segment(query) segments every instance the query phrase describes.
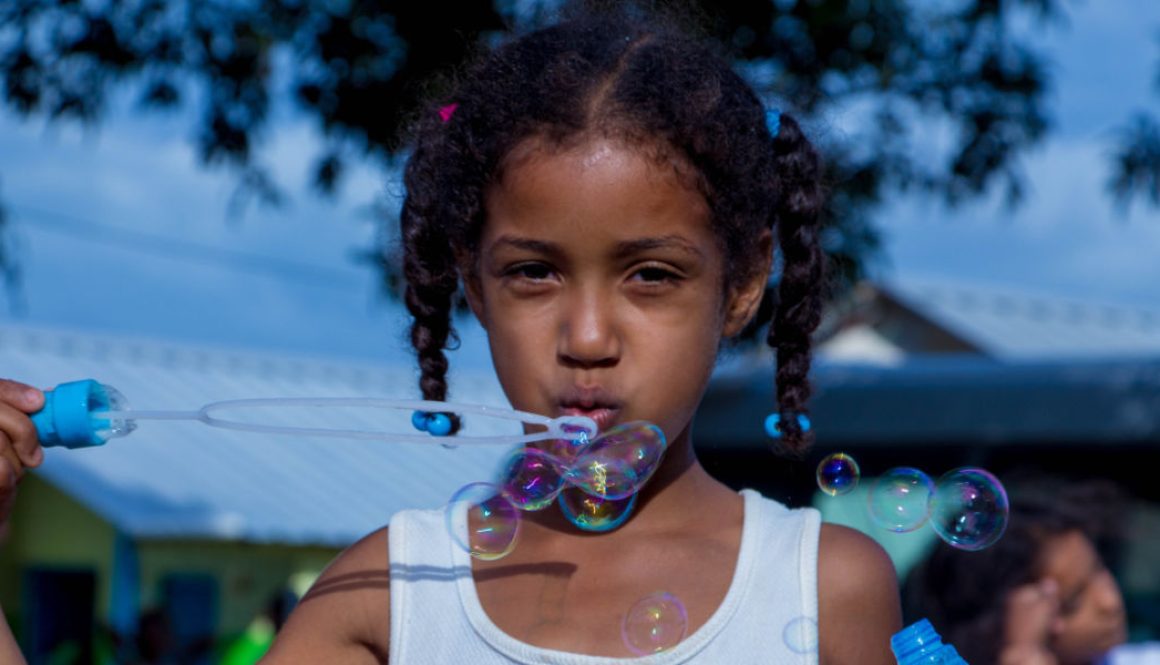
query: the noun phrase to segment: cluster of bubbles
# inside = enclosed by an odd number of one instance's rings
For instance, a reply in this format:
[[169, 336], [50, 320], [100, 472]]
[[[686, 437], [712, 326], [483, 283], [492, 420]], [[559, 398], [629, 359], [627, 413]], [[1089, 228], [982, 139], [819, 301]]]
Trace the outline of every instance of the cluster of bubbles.
[[[546, 441], [516, 448], [506, 457], [496, 483], [474, 482], [458, 490], [445, 507], [445, 524], [454, 542], [473, 557], [487, 561], [498, 560], [513, 552], [518, 537], [521, 513], [542, 510], [556, 503], [565, 517], [582, 531], [605, 532], [621, 526], [632, 513], [639, 491], [657, 470], [667, 444], [662, 430], [650, 423], [638, 421], [615, 426], [590, 441], [582, 431], [574, 439]], [[637, 601], [622, 618], [621, 633], [625, 646], [636, 655], [643, 656], [671, 649], [686, 637], [689, 619], [683, 603], [673, 594], [658, 591]]]
[[[969, 551], [981, 550], [995, 543], [1005, 531], [1009, 514], [1008, 498], [1004, 487], [997, 477], [982, 468], [964, 467], [952, 470], [935, 481], [922, 471], [911, 467], [894, 467], [875, 480], [868, 494], [868, 509], [871, 520], [880, 527], [898, 533], [911, 532], [928, 523], [938, 536], [953, 547]], [[819, 463], [816, 474], [819, 489], [832, 496], [847, 494], [856, 487], [860, 479], [860, 469], [856, 461], [846, 453], [833, 453]]]
[[495, 483], [472, 483], [459, 490], [445, 508], [446, 525], [456, 543], [474, 557], [486, 560], [499, 559], [513, 551], [518, 534], [521, 512], [540, 511], [556, 503], [564, 516], [578, 528], [586, 531], [601, 532], [617, 528], [627, 520], [635, 505], [637, 494], [658, 468], [667, 444], [663, 432], [651, 423], [637, 421], [614, 426], [590, 441], [582, 431], [571, 440], [554, 440], [518, 447], [509, 454]]
[[[634, 422], [613, 427], [591, 441], [580, 431], [575, 439], [541, 442], [516, 448], [506, 458], [496, 483], [476, 482], [461, 488], [452, 498], [445, 511], [446, 525], [456, 544], [475, 558], [490, 561], [502, 558], [513, 551], [519, 534], [521, 512], [540, 511], [556, 503], [564, 516], [582, 531], [607, 532], [622, 525], [633, 511], [638, 493], [658, 468], [667, 443], [660, 429], [647, 422]], [[988, 547], [1000, 538], [1006, 527], [1009, 509], [1006, 492], [997, 477], [982, 469], [966, 467], [951, 471], [935, 481], [918, 468], [896, 467], [876, 478], [868, 493], [868, 512], [875, 525], [894, 532], [911, 532], [928, 523], [944, 541], [960, 549], [973, 551]], [[626, 648], [639, 657], [672, 649], [687, 636], [689, 615], [679, 598], [669, 592], [657, 592], [641, 598], [622, 616], [621, 635]], [[862, 473], [856, 459], [842, 452], [825, 457], [815, 471], [819, 489], [832, 497], [848, 494], [858, 486]], [[801, 616], [785, 624], [782, 637], [787, 648], [798, 655], [817, 651], [817, 624], [813, 618]]]

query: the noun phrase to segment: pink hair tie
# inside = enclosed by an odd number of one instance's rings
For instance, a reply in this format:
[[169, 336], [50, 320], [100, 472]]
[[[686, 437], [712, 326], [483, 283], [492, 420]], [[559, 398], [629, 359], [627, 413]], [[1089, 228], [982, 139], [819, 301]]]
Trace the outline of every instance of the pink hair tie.
[[438, 110], [438, 114], [440, 117], [442, 122], [445, 123], [449, 121], [459, 105], [456, 103], [452, 103], [442, 107]]

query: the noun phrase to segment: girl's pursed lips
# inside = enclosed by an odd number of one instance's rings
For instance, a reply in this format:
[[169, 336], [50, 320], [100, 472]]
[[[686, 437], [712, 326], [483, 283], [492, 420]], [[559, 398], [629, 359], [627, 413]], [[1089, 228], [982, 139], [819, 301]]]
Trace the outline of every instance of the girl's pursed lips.
[[585, 416], [595, 421], [599, 430], [603, 430], [609, 427], [615, 419], [622, 405], [622, 401], [609, 391], [600, 386], [572, 386], [559, 399], [559, 406], [563, 415], [578, 416]]

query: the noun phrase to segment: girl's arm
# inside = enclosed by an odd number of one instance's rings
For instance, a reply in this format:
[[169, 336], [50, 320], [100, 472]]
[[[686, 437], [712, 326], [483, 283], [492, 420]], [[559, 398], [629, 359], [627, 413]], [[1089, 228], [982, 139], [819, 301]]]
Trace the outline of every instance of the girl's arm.
[[271, 649], [261, 661], [263, 665], [296, 665], [300, 663], [339, 663], [355, 665], [380, 665], [388, 662], [390, 623], [388, 532], [383, 528], [365, 537], [340, 554], [323, 573], [299, 603], [277, 636]]
[[[27, 414], [43, 407], [44, 399], [42, 393], [25, 384], [9, 380], [0, 379], [0, 546], [4, 542], [8, 521], [16, 495], [17, 484], [27, 469], [38, 466], [44, 458], [38, 442], [35, 429]], [[19, 649], [0, 607], [0, 663], [16, 665], [21, 665], [26, 662]]]
[[898, 583], [892, 562], [879, 545], [863, 534], [852, 529], [832, 524], [822, 524], [818, 557], [819, 653], [821, 665], [897, 665], [889, 645], [892, 635], [901, 629], [901, 614]]

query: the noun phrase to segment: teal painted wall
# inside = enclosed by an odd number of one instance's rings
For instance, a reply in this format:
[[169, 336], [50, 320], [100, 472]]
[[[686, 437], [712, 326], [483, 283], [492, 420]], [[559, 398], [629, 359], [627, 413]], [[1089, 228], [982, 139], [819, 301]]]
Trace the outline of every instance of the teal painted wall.
[[[162, 603], [162, 586], [167, 575], [207, 574], [217, 582], [219, 600], [216, 619], [216, 636], [227, 638], [241, 633], [279, 590], [289, 587], [300, 593], [339, 552], [339, 548], [250, 543], [231, 541], [175, 540], [137, 540], [139, 564], [139, 607], [143, 611]], [[106, 520], [33, 473], [22, 482], [6, 538], [0, 542], [0, 605], [19, 636], [21, 629], [22, 572], [31, 566], [94, 570], [97, 576], [96, 616], [99, 624], [109, 625], [113, 558], [116, 529]]]

